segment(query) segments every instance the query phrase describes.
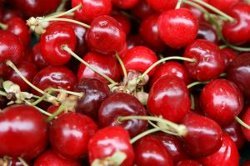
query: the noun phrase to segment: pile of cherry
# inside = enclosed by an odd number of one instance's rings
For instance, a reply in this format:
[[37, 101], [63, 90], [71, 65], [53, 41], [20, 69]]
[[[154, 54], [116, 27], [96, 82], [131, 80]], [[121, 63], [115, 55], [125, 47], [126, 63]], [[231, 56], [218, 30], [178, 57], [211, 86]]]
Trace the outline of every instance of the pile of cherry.
[[250, 135], [250, 7], [249, 1], [239, 0], [32, 0], [0, 0], [0, 151], [0, 166], [7, 166], [78, 166], [82, 165], [103, 166], [175, 166], [227, 166], [250, 165], [250, 161], [240, 155], [241, 148], [249, 147]]

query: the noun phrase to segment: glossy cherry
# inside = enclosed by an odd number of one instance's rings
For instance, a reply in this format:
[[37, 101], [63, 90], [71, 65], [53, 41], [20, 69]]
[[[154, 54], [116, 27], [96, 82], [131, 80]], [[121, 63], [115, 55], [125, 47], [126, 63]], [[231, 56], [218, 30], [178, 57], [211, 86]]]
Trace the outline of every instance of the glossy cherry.
[[213, 43], [206, 40], [201, 39], [197, 39], [185, 49], [184, 56], [185, 57], [190, 58], [195, 60], [197, 62], [184, 62], [184, 63], [192, 78], [193, 78], [200, 81], [205, 81], [219, 77], [220, 74], [224, 71], [225, 67], [224, 59], [220, 53], [218, 46]]
[[37, 110], [34, 107], [25, 105], [15, 105], [4, 108], [4, 110], [0, 112], [0, 137], [1, 141], [0, 146], [0, 156], [7, 155], [11, 157], [17, 157], [21, 156], [26, 159], [33, 159], [43, 151], [47, 145], [48, 139], [47, 123], [46, 122], [43, 115]]
[[177, 4], [177, 0], [170, 0], [166, 1], [162, 0], [146, 0], [150, 7], [159, 12], [162, 12], [170, 10], [175, 8], [176, 4]]
[[97, 52], [104, 54], [112, 54], [116, 52], [119, 52], [124, 48], [126, 40], [126, 35], [125, 33], [117, 21], [113, 18], [109, 16], [105, 15], [97, 17], [91, 22], [91, 26], [86, 35], [86, 40], [90, 49]]
[[81, 166], [80, 162], [73, 160], [67, 159], [62, 157], [53, 151], [52, 150], [48, 150], [42, 154], [35, 160], [34, 165], [35, 166], [43, 166], [47, 165], [54, 166]]
[[156, 12], [151, 8], [147, 2], [148, 1], [141, 0], [132, 10], [133, 15], [134, 15], [139, 18], [143, 20], [143, 19], [148, 17], [154, 13]]
[[148, 136], [144, 137], [137, 142], [134, 147], [135, 155], [135, 164], [138, 166], [150, 166], [154, 165], [161, 166], [173, 166], [173, 160], [171, 156], [160, 141], [156, 138], [152, 136]]
[[[242, 119], [246, 124], [250, 125], [250, 107], [247, 107], [245, 112], [244, 113], [242, 117]], [[244, 126], [240, 127], [242, 128], [242, 131], [245, 137], [249, 142], [250, 139], [250, 130], [244, 127]]]
[[127, 34], [129, 34], [131, 30], [131, 22], [128, 16], [127, 16], [121, 12], [117, 11], [113, 11], [111, 16], [118, 21], [120, 26], [122, 27], [123, 31]]
[[112, 156], [113, 154], [117, 152], [121, 152], [125, 154], [126, 155], [126, 159], [122, 162], [121, 166], [132, 166], [134, 162], [134, 153], [132, 145], [130, 144], [130, 140], [128, 132], [123, 128], [118, 126], [110, 126], [112, 127], [108, 127], [98, 130], [94, 136], [90, 139], [88, 147], [89, 153], [89, 162], [92, 163], [96, 160], [104, 160], [105, 162], [105, 158]]
[[74, 51], [77, 42], [76, 37], [74, 31], [72, 27], [66, 23], [62, 24], [63, 23], [53, 23], [55, 24], [51, 24], [41, 36], [40, 42], [40, 46], [41, 52], [45, 60], [51, 65], [63, 65], [67, 63], [70, 59], [71, 55], [62, 49], [62, 46], [66, 46], [70, 48], [70, 49]]
[[34, 45], [32, 49], [32, 59], [37, 68], [41, 69], [44, 68], [50, 64], [44, 59], [44, 57], [42, 55], [40, 45], [40, 43], [38, 43]]
[[214, 153], [221, 147], [222, 143], [222, 130], [218, 124], [214, 121], [204, 116], [199, 115], [191, 112], [189, 112], [185, 117], [182, 123], [186, 126], [188, 131], [187, 133], [188, 134], [183, 137], [184, 145], [185, 148], [188, 154], [194, 157], [200, 157], [209, 155]]
[[212, 26], [212, 25], [209, 24], [203, 21], [204, 22], [200, 22], [199, 24], [199, 28], [197, 36], [198, 39], [204, 39], [211, 42], [216, 43], [218, 42], [218, 38], [215, 30]]
[[190, 10], [184, 8], [180, 8], [180, 9], [171, 10], [164, 12], [159, 16], [158, 23], [158, 28], [161, 39], [165, 42], [165, 44], [173, 48], [179, 48], [187, 46], [187, 45], [192, 43], [195, 39], [197, 35], [198, 29], [198, 19], [192, 14]]
[[149, 110], [152, 114], [157, 116], [161, 116], [166, 119], [170, 120], [174, 122], [179, 122], [183, 119], [186, 114], [190, 109], [191, 104], [190, 103], [189, 93], [187, 88], [184, 82], [180, 78], [167, 76], [162, 76], [164, 77], [159, 78], [152, 86], [149, 92], [149, 96], [147, 105]]
[[195, 160], [184, 160], [179, 162], [178, 161], [177, 166], [201, 166], [203, 165], [199, 162]]
[[234, 60], [237, 56], [237, 53], [233, 50], [229, 48], [223, 48], [225, 49], [221, 49], [221, 51], [220, 51], [222, 56], [224, 57], [225, 64], [226, 70], [228, 67]]
[[[129, 37], [128, 35], [127, 42], [127, 46], [128, 50], [136, 46], [145, 46], [147, 45], [145, 41], [144, 40], [140, 35], [130, 35]], [[125, 55], [121, 54], [121, 58], [122, 57]]]
[[84, 93], [84, 96], [78, 100], [76, 111], [78, 112], [89, 116], [96, 120], [97, 118], [98, 120], [98, 110], [101, 104], [110, 94], [111, 93], [108, 86], [104, 83], [96, 79], [92, 79], [84, 78], [85, 79], [81, 79], [76, 85], [74, 89], [75, 91]]
[[115, 93], [104, 100], [101, 105], [98, 112], [98, 118], [100, 125], [100, 126], [104, 127], [109, 126], [121, 126], [128, 131], [131, 137], [133, 137], [146, 130], [147, 126], [147, 121], [134, 119], [122, 122], [118, 122], [117, 119], [121, 116], [144, 116], [147, 114], [146, 110], [142, 104], [133, 96], [129, 94], [125, 93]]
[[88, 143], [90, 139], [95, 133], [97, 130], [97, 126], [94, 121], [90, 118], [84, 115], [78, 113], [70, 112], [65, 114], [64, 114], [59, 117], [52, 122], [49, 132], [50, 132], [50, 142], [53, 149], [65, 157], [69, 158], [74, 159], [82, 157], [87, 154], [88, 148]]
[[109, 15], [112, 9], [112, 5], [111, 0], [76, 0], [72, 0], [71, 3], [72, 7], [74, 7], [80, 4], [82, 7], [75, 12], [75, 15], [76, 19], [81, 20], [81, 21], [89, 23], [97, 17], [100, 16], [105, 15]]
[[124, 9], [130, 9], [134, 7], [138, 4], [140, 0], [111, 0], [113, 5], [119, 8]]

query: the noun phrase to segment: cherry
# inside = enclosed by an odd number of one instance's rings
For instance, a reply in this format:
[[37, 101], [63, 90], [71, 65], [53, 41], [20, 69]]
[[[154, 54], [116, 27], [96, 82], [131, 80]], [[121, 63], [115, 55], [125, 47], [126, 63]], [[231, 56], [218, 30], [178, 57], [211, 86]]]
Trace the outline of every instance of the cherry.
[[0, 30], [0, 37], [1, 35], [0, 42], [0, 63], [2, 63], [6, 61], [6, 60], [10, 60], [14, 62], [15, 63], [19, 63], [22, 58], [24, 53], [24, 49], [23, 45], [16, 35], [12, 34], [11, 32], [5, 31]]
[[69, 112], [62, 115], [53, 121], [50, 127], [50, 142], [53, 149], [65, 157], [71, 158], [74, 159], [82, 157], [87, 154], [88, 144], [90, 138], [94, 135], [97, 130], [97, 126], [94, 122], [93, 120], [86, 116], [78, 113]]
[[225, 67], [224, 59], [220, 53], [218, 46], [211, 42], [201, 39], [197, 39], [185, 49], [184, 57], [186, 57], [191, 58], [196, 60], [196, 62], [184, 62], [185, 65], [188, 71], [192, 78], [193, 78], [200, 81], [205, 81], [219, 77], [220, 74], [224, 71]]
[[188, 131], [187, 133], [188, 134], [183, 137], [184, 145], [185, 148], [188, 154], [195, 157], [200, 157], [209, 155], [216, 152], [221, 146], [222, 144], [222, 131], [219, 125], [214, 121], [204, 116], [199, 115], [191, 112], [189, 112], [185, 117], [182, 123], [186, 126]]
[[140, 0], [112, 0], [112, 4], [117, 7], [123, 9], [130, 9], [134, 7], [138, 4]]
[[101, 105], [98, 112], [98, 118], [100, 125], [100, 126], [104, 127], [109, 126], [121, 126], [126, 129], [129, 133], [131, 137], [135, 136], [145, 130], [147, 126], [147, 122], [146, 121], [134, 119], [119, 123], [117, 120], [119, 116], [129, 116], [133, 115], [138, 116], [136, 115], [142, 116], [146, 115], [146, 111], [143, 105], [133, 96], [129, 94], [123, 93], [115, 93], [104, 100]]
[[225, 22], [223, 26], [222, 27], [222, 32], [225, 39], [229, 42], [233, 44], [240, 45], [245, 43], [249, 41], [250, 31], [250, 19], [249, 15], [250, 11], [250, 5], [248, 5], [243, 3], [239, 3], [233, 7], [230, 11], [229, 14], [236, 20], [233, 22]]
[[250, 166], [250, 160], [248, 160], [244, 162], [242, 166]]
[[[30, 62], [22, 61], [22, 63], [21, 61], [19, 65], [18, 63], [18, 68], [20, 72], [21, 72], [24, 77], [30, 81], [32, 81], [37, 72], [36, 66], [32, 63]], [[11, 81], [19, 85], [22, 91], [26, 91], [30, 89], [29, 85], [25, 83], [22, 79], [16, 72], [12, 70], [9, 75], [8, 78]]]
[[147, 105], [149, 110], [153, 115], [162, 116], [166, 119], [170, 120], [174, 122], [179, 122], [183, 119], [186, 114], [190, 109], [191, 104], [190, 103], [189, 93], [184, 81], [176, 77], [164, 76], [160, 78], [152, 85], [152, 86], [149, 93], [149, 96]]
[[160, 141], [156, 138], [152, 136], [148, 136], [144, 137], [137, 142], [134, 147], [135, 155], [135, 164], [138, 166], [149, 166], [153, 165], [162, 166], [173, 166], [173, 160], [171, 156]]
[[184, 8], [180, 8], [180, 9], [171, 10], [164, 12], [159, 16], [158, 23], [158, 28], [161, 39], [165, 42], [165, 44], [173, 48], [179, 48], [187, 46], [187, 45], [192, 43], [195, 39], [197, 35], [198, 29], [198, 19], [192, 14], [190, 10]]
[[5, 108], [4, 110], [0, 112], [0, 137], [1, 141], [0, 148], [0, 156], [7, 155], [11, 157], [17, 157], [21, 156], [24, 158], [29, 160], [34, 158], [42, 152], [45, 148], [47, 144], [47, 140], [48, 136], [47, 131], [47, 125], [42, 114], [37, 111], [34, 107], [25, 105], [14, 105]]
[[229, 13], [233, 6], [239, 3], [241, 1], [239, 0], [223, 0], [225, 1], [217, 0], [208, 0], [207, 2], [218, 9], [224, 12]]
[[197, 161], [193, 160], [182, 160], [184, 161], [179, 161], [177, 164], [177, 166], [202, 166], [202, 164]]
[[198, 39], [204, 39], [211, 42], [216, 43], [218, 42], [218, 38], [215, 30], [211, 25], [205, 22], [200, 22], [199, 27], [199, 28], [197, 36]]
[[[121, 71], [120, 66], [115, 57], [111, 56], [107, 56], [97, 53], [91, 52], [89, 52], [83, 56], [83, 60], [85, 61], [99, 72], [104, 74], [108, 76], [115, 81], [120, 81], [121, 77]], [[93, 78], [98, 79], [106, 83], [109, 82], [97, 73], [93, 71], [88, 67], [87, 68], [84, 64], [80, 64], [77, 75], [79, 81], [80, 80], [84, 78]]]
[[81, 8], [76, 11], [75, 14], [76, 19], [81, 20], [81, 21], [89, 23], [97, 17], [100, 16], [105, 15], [109, 15], [111, 11], [112, 7], [112, 5], [111, 0], [77, 0], [73, 0], [71, 1], [72, 7], [75, 7], [80, 4], [81, 6]]
[[[136, 71], [142, 73], [146, 71], [150, 66], [156, 62], [158, 58], [154, 52], [146, 47], [142, 46], [135, 46], [126, 52], [123, 57], [122, 60], [127, 71]], [[149, 74], [149, 75], [153, 74], [152, 70]]]
[[[250, 107], [247, 107], [245, 112], [244, 113], [242, 117], [242, 119], [246, 124], [250, 125]], [[243, 125], [242, 127], [242, 131], [245, 137], [249, 142], [250, 139], [250, 128], [245, 128]]]
[[62, 46], [66, 45], [68, 47], [72, 50], [74, 50], [76, 46], [76, 37], [74, 31], [71, 26], [66, 23], [54, 23], [49, 26], [46, 30], [46, 32], [41, 35], [40, 43], [40, 47], [42, 54], [42, 55], [47, 62], [51, 65], [63, 65], [67, 63], [70, 59], [71, 57], [72, 56], [62, 49]]
[[229, 48], [223, 48], [225, 49], [221, 49], [221, 51], [220, 51], [222, 56], [224, 57], [225, 64], [226, 70], [228, 67], [233, 61], [237, 56], [237, 53], [231, 49]]
[[[89, 160], [90, 164], [98, 163], [107, 162], [107, 164], [111, 164], [111, 165], [117, 162], [120, 162], [116, 165], [128, 166], [132, 166], [134, 161], [134, 153], [133, 148], [129, 141], [130, 141], [129, 135], [127, 131], [123, 128], [118, 126], [111, 126], [98, 130], [94, 136], [90, 139], [88, 147], [89, 151]], [[119, 159], [118, 156], [121, 157], [125, 157], [124, 161], [115, 161], [116, 157]], [[112, 159], [112, 155], [114, 156]]]
[[231, 124], [234, 120], [236, 116], [240, 113], [243, 108], [243, 97], [240, 91], [236, 85], [232, 82], [229, 81], [225, 79], [217, 79], [208, 83], [202, 90], [201, 97], [200, 96], [201, 103], [201, 107], [207, 116], [211, 118], [221, 125], [224, 126]]
[[129, 17], [122, 13], [117, 11], [115, 11], [112, 13], [112, 17], [118, 21], [120, 26], [122, 27], [123, 31], [127, 34], [129, 34], [131, 30], [131, 25], [132, 27]]
[[157, 26], [158, 17], [160, 16], [156, 15], [153, 15], [146, 18], [141, 22], [139, 32], [142, 37], [148, 45], [157, 51], [161, 51], [165, 49], [164, 48], [165, 44], [164, 43], [161, 39], [159, 35], [158, 24]]
[[148, 17], [154, 13], [156, 12], [151, 8], [147, 2], [148, 1], [140, 0], [139, 2], [132, 10], [133, 15], [134, 15], [139, 18], [143, 20], [143, 19]]
[[[146, 46], [146, 42], [144, 41], [140, 35], [130, 35], [129, 37], [128, 35], [127, 42], [127, 46], [128, 50], [136, 46]], [[125, 55], [121, 54], [121, 58], [122, 57]]]
[[58, 154], [51, 150], [48, 150], [42, 154], [35, 160], [34, 165], [35, 166], [43, 166], [47, 165], [54, 166], [79, 166], [81, 165], [80, 162], [73, 160], [67, 159], [60, 156]]
[[34, 45], [32, 49], [32, 59], [35, 64], [37, 68], [41, 69], [44, 68], [49, 65], [47, 61], [46, 61], [42, 55], [40, 45], [40, 43], [38, 43]]
[[76, 109], [77, 112], [87, 115], [94, 119], [97, 119], [98, 117], [98, 110], [102, 102], [110, 95], [110, 91], [108, 85], [96, 79], [92, 79], [84, 78], [85, 79], [81, 79], [76, 85], [74, 89], [75, 91], [84, 93], [84, 96], [78, 100], [77, 106]]
[[86, 36], [86, 40], [90, 49], [97, 52], [104, 54], [111, 54], [116, 52], [120, 52], [124, 47], [126, 40], [126, 35], [125, 33], [117, 21], [113, 18], [109, 16], [105, 15], [97, 17], [91, 22], [90, 28], [87, 32]]
[[175, 8], [176, 4], [177, 4], [177, 0], [171, 0], [167, 1], [161, 0], [146, 0], [150, 7], [151, 7], [155, 10], [159, 12], [162, 12], [170, 10]]
[[236, 146], [229, 136], [225, 134], [223, 134], [222, 141], [222, 145], [217, 152], [214, 153], [206, 157], [200, 159], [201, 163], [205, 166], [234, 166], [239, 165], [239, 154]]

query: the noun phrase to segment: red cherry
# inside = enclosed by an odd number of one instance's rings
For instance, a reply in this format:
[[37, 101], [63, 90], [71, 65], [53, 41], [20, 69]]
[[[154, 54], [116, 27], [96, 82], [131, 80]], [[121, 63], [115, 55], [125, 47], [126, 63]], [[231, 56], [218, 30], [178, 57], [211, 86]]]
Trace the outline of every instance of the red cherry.
[[200, 22], [199, 24], [199, 28], [197, 36], [198, 39], [204, 39], [211, 42], [216, 43], [218, 42], [218, 38], [215, 30], [212, 26], [212, 25], [209, 24], [203, 21], [204, 22]]
[[142, 0], [138, 1], [140, 2], [132, 9], [133, 16], [134, 14], [137, 18], [138, 17], [143, 20], [143, 19], [148, 17], [154, 13], [156, 12], [150, 7], [146, 1]]
[[71, 1], [72, 7], [74, 7], [80, 4], [82, 5], [81, 9], [78, 9], [75, 13], [75, 15], [76, 19], [81, 20], [81, 21], [89, 23], [97, 17], [100, 16], [104, 15], [108, 15], [111, 11], [112, 9], [112, 5], [111, 0], [77, 0], [73, 0]]
[[76, 37], [74, 31], [70, 25], [63, 23], [54, 23], [49, 26], [46, 30], [46, 32], [41, 35], [40, 44], [40, 48], [43, 56], [46, 61], [51, 65], [63, 65], [67, 63], [70, 59], [71, 57], [72, 56], [62, 49], [62, 46], [66, 45], [67, 46], [72, 50], [74, 50], [76, 46]]
[[163, 118], [170, 120], [174, 122], [179, 122], [183, 119], [186, 114], [190, 109], [191, 104], [190, 103], [189, 93], [187, 88], [184, 82], [180, 79], [176, 77], [163, 76], [156, 81], [151, 88], [149, 94], [148, 102], [147, 105], [150, 112], [154, 115], [159, 116], [163, 116]]
[[74, 159], [82, 157], [87, 154], [87, 149], [88, 143], [90, 139], [95, 133], [97, 130], [97, 126], [94, 122], [93, 120], [86, 116], [81, 114], [71, 112], [62, 115], [53, 121], [50, 127], [50, 142], [54, 150], [56, 151], [65, 157]]
[[128, 17], [129, 16], [127, 16], [120, 12], [116, 11], [115, 10], [112, 14], [112, 17], [118, 21], [119, 23], [119, 24], [123, 30], [126, 34], [129, 34], [131, 30], [131, 26], [132, 26], [130, 21]]
[[89, 161], [91, 164], [95, 160], [102, 160], [113, 155], [113, 154], [117, 152], [121, 152], [125, 154], [126, 155], [126, 159], [122, 162], [121, 166], [132, 166], [134, 162], [134, 153], [132, 145], [130, 144], [130, 140], [128, 132], [123, 128], [118, 126], [114, 127], [113, 125], [112, 127], [108, 127], [101, 129], [90, 139], [88, 147], [89, 149]]
[[198, 19], [192, 14], [190, 10], [184, 8], [180, 8], [180, 9], [171, 10], [164, 12], [159, 16], [158, 23], [158, 28], [161, 39], [165, 42], [165, 44], [173, 48], [179, 48], [184, 47], [193, 42], [195, 39], [197, 35], [198, 29]]
[[182, 123], [186, 126], [188, 131], [186, 135], [183, 138], [184, 144], [185, 142], [184, 146], [186, 149], [188, 154], [195, 157], [200, 157], [209, 155], [215, 152], [221, 147], [222, 141], [222, 131], [219, 125], [214, 121], [206, 117], [190, 112], [185, 117]]
[[35, 64], [39, 69], [44, 68], [49, 65], [47, 61], [45, 61], [45, 60], [41, 53], [40, 43], [38, 43], [34, 45], [32, 49], [32, 59]]
[[129, 133], [131, 137], [133, 137], [147, 129], [147, 121], [134, 119], [120, 123], [117, 123], [117, 119], [121, 116], [145, 116], [146, 114], [146, 110], [142, 104], [133, 96], [125, 93], [115, 93], [104, 100], [101, 105], [98, 111], [98, 115], [100, 126], [104, 127], [109, 126], [121, 126], [126, 129]]
[[146, 0], [150, 7], [151, 7], [155, 10], [159, 12], [162, 12], [170, 10], [175, 8], [176, 4], [177, 4], [177, 0], [170, 0], [166, 1], [162, 0]]
[[[246, 124], [250, 125], [250, 107], [247, 107], [247, 108], [242, 117], [242, 119]], [[245, 137], [249, 142], [250, 139], [250, 130], [249, 129], [244, 127], [245, 126], [240, 127], [242, 128], [242, 131]]]
[[190, 58], [196, 60], [196, 62], [184, 62], [184, 63], [190, 74], [194, 79], [201, 81], [205, 81], [219, 77], [220, 74], [224, 71], [225, 67], [225, 65], [223, 57], [220, 53], [218, 46], [211, 42], [205, 40], [199, 39], [198, 39], [190, 45], [185, 49], [184, 57]]
[[171, 156], [160, 141], [156, 138], [152, 136], [148, 136], [144, 137], [137, 142], [134, 148], [135, 154], [135, 164], [138, 166], [150, 166], [154, 165], [161, 166], [173, 166], [173, 160]]
[[5, 108], [4, 110], [0, 112], [0, 141], [1, 139], [0, 148], [0, 156], [7, 155], [11, 157], [18, 157], [22, 156], [24, 158], [29, 160], [34, 158], [44, 150], [47, 144], [48, 133], [47, 132], [47, 125], [43, 115], [37, 110], [34, 107], [25, 105], [14, 105]]
[[3, 14], [3, 18], [1, 19], [4, 23], [9, 22], [7, 21], [13, 18], [18, 17], [23, 18], [23, 15], [19, 10], [15, 9], [11, 9], [5, 8], [5, 9], [1, 11], [5, 12]]
[[250, 160], [248, 160], [244, 162], [242, 166], [250, 166]]
[[130, 9], [134, 7], [138, 4], [140, 0], [112, 0], [112, 4], [117, 7], [123, 9]]
[[222, 145], [217, 152], [214, 153], [208, 156], [201, 159], [200, 160], [203, 165], [204, 166], [235, 166], [239, 165], [239, 153], [236, 146], [229, 136], [225, 134], [224, 134], [222, 138]]
[[207, 2], [216, 8], [222, 11], [227, 13], [230, 12], [230, 11], [234, 5], [235, 5], [241, 1], [242, 0], [207, 0]]
[[[99, 72], [104, 74], [108, 76], [115, 81], [117, 81], [119, 82], [121, 78], [121, 71], [120, 66], [115, 57], [111, 56], [105, 56], [101, 54], [92, 52], [88, 52], [85, 56], [84, 54], [83, 60], [85, 61], [94, 68], [98, 70]], [[84, 65], [85, 64], [80, 64], [77, 75], [79, 81], [80, 80], [84, 78], [93, 78], [98, 79], [106, 83], [109, 82], [106, 80], [101, 76], [97, 73], [96, 73], [89, 68]]]
[[197, 161], [193, 160], [184, 160], [179, 162], [178, 161], [177, 166], [202, 166], [202, 164]]
[[[127, 46], [128, 50], [131, 49], [136, 46], [146, 46], [146, 42], [144, 41], [140, 35], [131, 35], [129, 36], [128, 37], [127, 42]], [[121, 56], [123, 57], [124, 55], [123, 54]], [[125, 54], [127, 52], [124, 53]]]
[[225, 64], [226, 70], [228, 67], [233, 61], [237, 56], [237, 53], [231, 49], [229, 48], [223, 48], [225, 49], [221, 49], [221, 51], [220, 51], [222, 56], [224, 57]]
[[43, 166], [47, 165], [52, 166], [81, 166], [80, 162], [73, 160], [67, 159], [60, 156], [53, 151], [51, 150], [49, 150], [47, 151], [42, 154], [35, 160], [34, 165], [35, 166]]
[[241, 111], [243, 107], [243, 97], [240, 91], [236, 85], [232, 82], [229, 81], [225, 79], [216, 79], [207, 84], [202, 90], [201, 97], [200, 96], [202, 110], [204, 111], [207, 116], [214, 120], [221, 125], [224, 126], [231, 124]]
[[90, 49], [97, 52], [105, 54], [111, 54], [117, 52], [119, 52], [123, 49], [126, 42], [126, 35], [125, 33], [117, 21], [113, 18], [109, 16], [105, 15], [102, 16], [96, 17], [91, 23], [90, 27], [91, 26], [86, 35], [86, 40], [88, 44]]

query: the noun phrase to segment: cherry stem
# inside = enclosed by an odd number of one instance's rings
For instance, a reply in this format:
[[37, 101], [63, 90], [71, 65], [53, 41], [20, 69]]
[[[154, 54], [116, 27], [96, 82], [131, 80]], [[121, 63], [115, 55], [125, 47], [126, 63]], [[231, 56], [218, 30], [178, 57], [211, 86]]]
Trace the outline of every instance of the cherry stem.
[[76, 96], [80, 98], [83, 97], [83, 93], [81, 93], [70, 91], [63, 89], [49, 88], [47, 89], [50, 90], [54, 92], [58, 92], [65, 93]]
[[124, 82], [126, 83], [128, 79], [128, 76], [127, 71], [123, 62], [120, 57], [118, 53], [115, 54], [115, 55], [122, 69], [124, 77]]
[[238, 117], [236, 115], [235, 119], [240, 125], [249, 130], [250, 130], [250, 125], [247, 124], [242, 120]]
[[6, 30], [8, 27], [8, 25], [1, 23], [0, 24], [0, 28], [4, 30]]
[[32, 103], [27, 100], [24, 100], [26, 104], [27, 104], [34, 107], [35, 108], [40, 112], [45, 115], [50, 116], [51, 116], [53, 115], [48, 112], [36, 106], [32, 105]]
[[154, 129], [150, 129], [146, 131], [145, 131], [134, 137], [130, 140], [130, 143], [133, 144], [134, 143], [145, 136], [156, 132], [161, 131], [161, 129], [159, 128], [152, 128]]
[[65, 105], [61, 104], [57, 110], [47, 118], [47, 122], [49, 122], [62, 113], [65, 109], [66, 108]]
[[190, 97], [191, 101], [191, 109], [195, 109], [195, 102], [194, 97], [191, 93]]
[[148, 119], [148, 123], [155, 128], [159, 128], [161, 131], [162, 132], [166, 133], [167, 134], [178, 136], [179, 135], [173, 132], [161, 129], [161, 128], [149, 120]]
[[[77, 10], [81, 8], [83, 6], [80, 4], [71, 9], [62, 13], [51, 15], [45, 17], [45, 19], [48, 18], [56, 18], [70, 14]], [[63, 0], [66, 1], [68, 0]]]
[[6, 98], [7, 94], [7, 93], [2, 91], [0, 91], [0, 96], [5, 96]]
[[62, 0], [61, 4], [59, 6], [56, 11], [56, 12], [60, 12], [64, 10], [65, 8], [65, 6], [68, 0]]
[[89, 68], [96, 73], [97, 73], [101, 76], [107, 80], [112, 84], [117, 84], [115, 81], [106, 75], [100, 72], [96, 69], [90, 65], [76, 54], [66, 45], [62, 45], [62, 49], [68, 53], [83, 64]]
[[179, 9], [181, 7], [183, 0], [178, 0], [177, 4], [176, 5], [175, 9]]
[[162, 63], [169, 60], [180, 60], [187, 61], [193, 63], [197, 61], [194, 59], [183, 57], [175, 56], [171, 56], [173, 57], [166, 57], [159, 60], [150, 66], [139, 78], [138, 82], [144, 78], [147, 74], [157, 66]]
[[189, 83], [191, 84], [187, 85], [187, 88], [190, 89], [197, 85], [206, 84], [208, 83], [208, 81], [206, 82], [202, 82], [196, 81], [198, 82]]
[[18, 159], [21, 163], [23, 166], [29, 166], [23, 158], [19, 157], [18, 158]]
[[237, 46], [230, 44], [226, 42], [226, 45], [231, 48], [237, 51], [248, 52], [250, 51], [250, 48], [242, 47]]

